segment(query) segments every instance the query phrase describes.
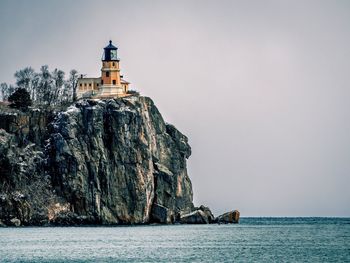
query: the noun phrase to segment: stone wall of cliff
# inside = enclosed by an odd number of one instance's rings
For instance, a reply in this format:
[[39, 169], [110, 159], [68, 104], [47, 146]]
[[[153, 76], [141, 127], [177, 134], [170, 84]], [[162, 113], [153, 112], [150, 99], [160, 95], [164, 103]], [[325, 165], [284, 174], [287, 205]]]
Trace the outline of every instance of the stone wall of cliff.
[[136, 96], [122, 99], [100, 100], [85, 100], [77, 102], [64, 111], [56, 113], [34, 110], [24, 113], [18, 111], [10, 112], [0, 110], [0, 223], [17, 224], [18, 220], [25, 225], [86, 223], [87, 224], [113, 224], [172, 223], [179, 220], [181, 215], [192, 212], [194, 208], [192, 201], [192, 185], [187, 173], [186, 160], [192, 153], [187, 138], [172, 125], [166, 124], [151, 98]]

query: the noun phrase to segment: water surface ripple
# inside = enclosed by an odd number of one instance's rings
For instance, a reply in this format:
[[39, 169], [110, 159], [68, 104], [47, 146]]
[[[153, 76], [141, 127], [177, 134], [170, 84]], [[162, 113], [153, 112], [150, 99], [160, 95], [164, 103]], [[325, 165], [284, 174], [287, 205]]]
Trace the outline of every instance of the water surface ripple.
[[153, 226], [103, 227], [46, 227], [0, 228], [0, 262], [350, 262], [350, 218], [242, 218], [241, 223], [237, 225], [187, 225]]

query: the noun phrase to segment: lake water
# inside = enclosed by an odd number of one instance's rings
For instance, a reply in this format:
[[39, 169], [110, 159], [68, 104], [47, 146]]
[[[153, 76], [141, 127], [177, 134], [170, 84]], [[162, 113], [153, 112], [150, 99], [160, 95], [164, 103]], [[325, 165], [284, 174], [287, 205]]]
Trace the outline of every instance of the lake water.
[[103, 227], [48, 227], [0, 228], [0, 262], [350, 262], [350, 218], [242, 218], [240, 224], [234, 225], [187, 225], [153, 226]]

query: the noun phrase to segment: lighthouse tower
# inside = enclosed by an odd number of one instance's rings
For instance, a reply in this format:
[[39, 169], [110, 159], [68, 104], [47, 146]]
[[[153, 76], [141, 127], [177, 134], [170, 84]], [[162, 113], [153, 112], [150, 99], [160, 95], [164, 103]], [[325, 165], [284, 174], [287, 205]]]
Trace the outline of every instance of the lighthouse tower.
[[125, 89], [124, 80], [123, 85], [121, 80], [119, 62], [120, 61], [117, 55], [117, 50], [118, 48], [113, 45], [111, 40], [109, 41], [109, 45], [104, 48], [104, 52], [102, 58], [101, 79], [100, 92], [99, 96], [104, 97], [118, 96], [127, 92]]
[[97, 78], [87, 78], [83, 75], [79, 78], [77, 83], [78, 87], [77, 92], [77, 98], [94, 98], [98, 99], [109, 98], [114, 98], [128, 96], [128, 91], [130, 83], [124, 80], [120, 73], [119, 59], [117, 55], [117, 47], [112, 44], [112, 41], [109, 41], [109, 45], [104, 48], [104, 52], [102, 58], [101, 77]]

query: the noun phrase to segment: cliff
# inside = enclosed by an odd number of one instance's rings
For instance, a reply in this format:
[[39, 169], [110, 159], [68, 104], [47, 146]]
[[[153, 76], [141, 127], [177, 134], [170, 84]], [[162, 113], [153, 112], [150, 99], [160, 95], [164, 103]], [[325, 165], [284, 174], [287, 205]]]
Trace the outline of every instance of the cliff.
[[187, 138], [172, 125], [165, 123], [160, 113], [150, 98], [134, 96], [129, 98], [105, 100], [84, 100], [78, 102], [61, 112], [52, 112], [35, 109], [25, 112], [4, 110], [0, 110], [0, 223], [9, 225], [80, 224], [131, 224], [180, 222], [180, 218], [195, 211], [192, 201], [192, 185], [187, 173], [186, 160], [192, 153]]

